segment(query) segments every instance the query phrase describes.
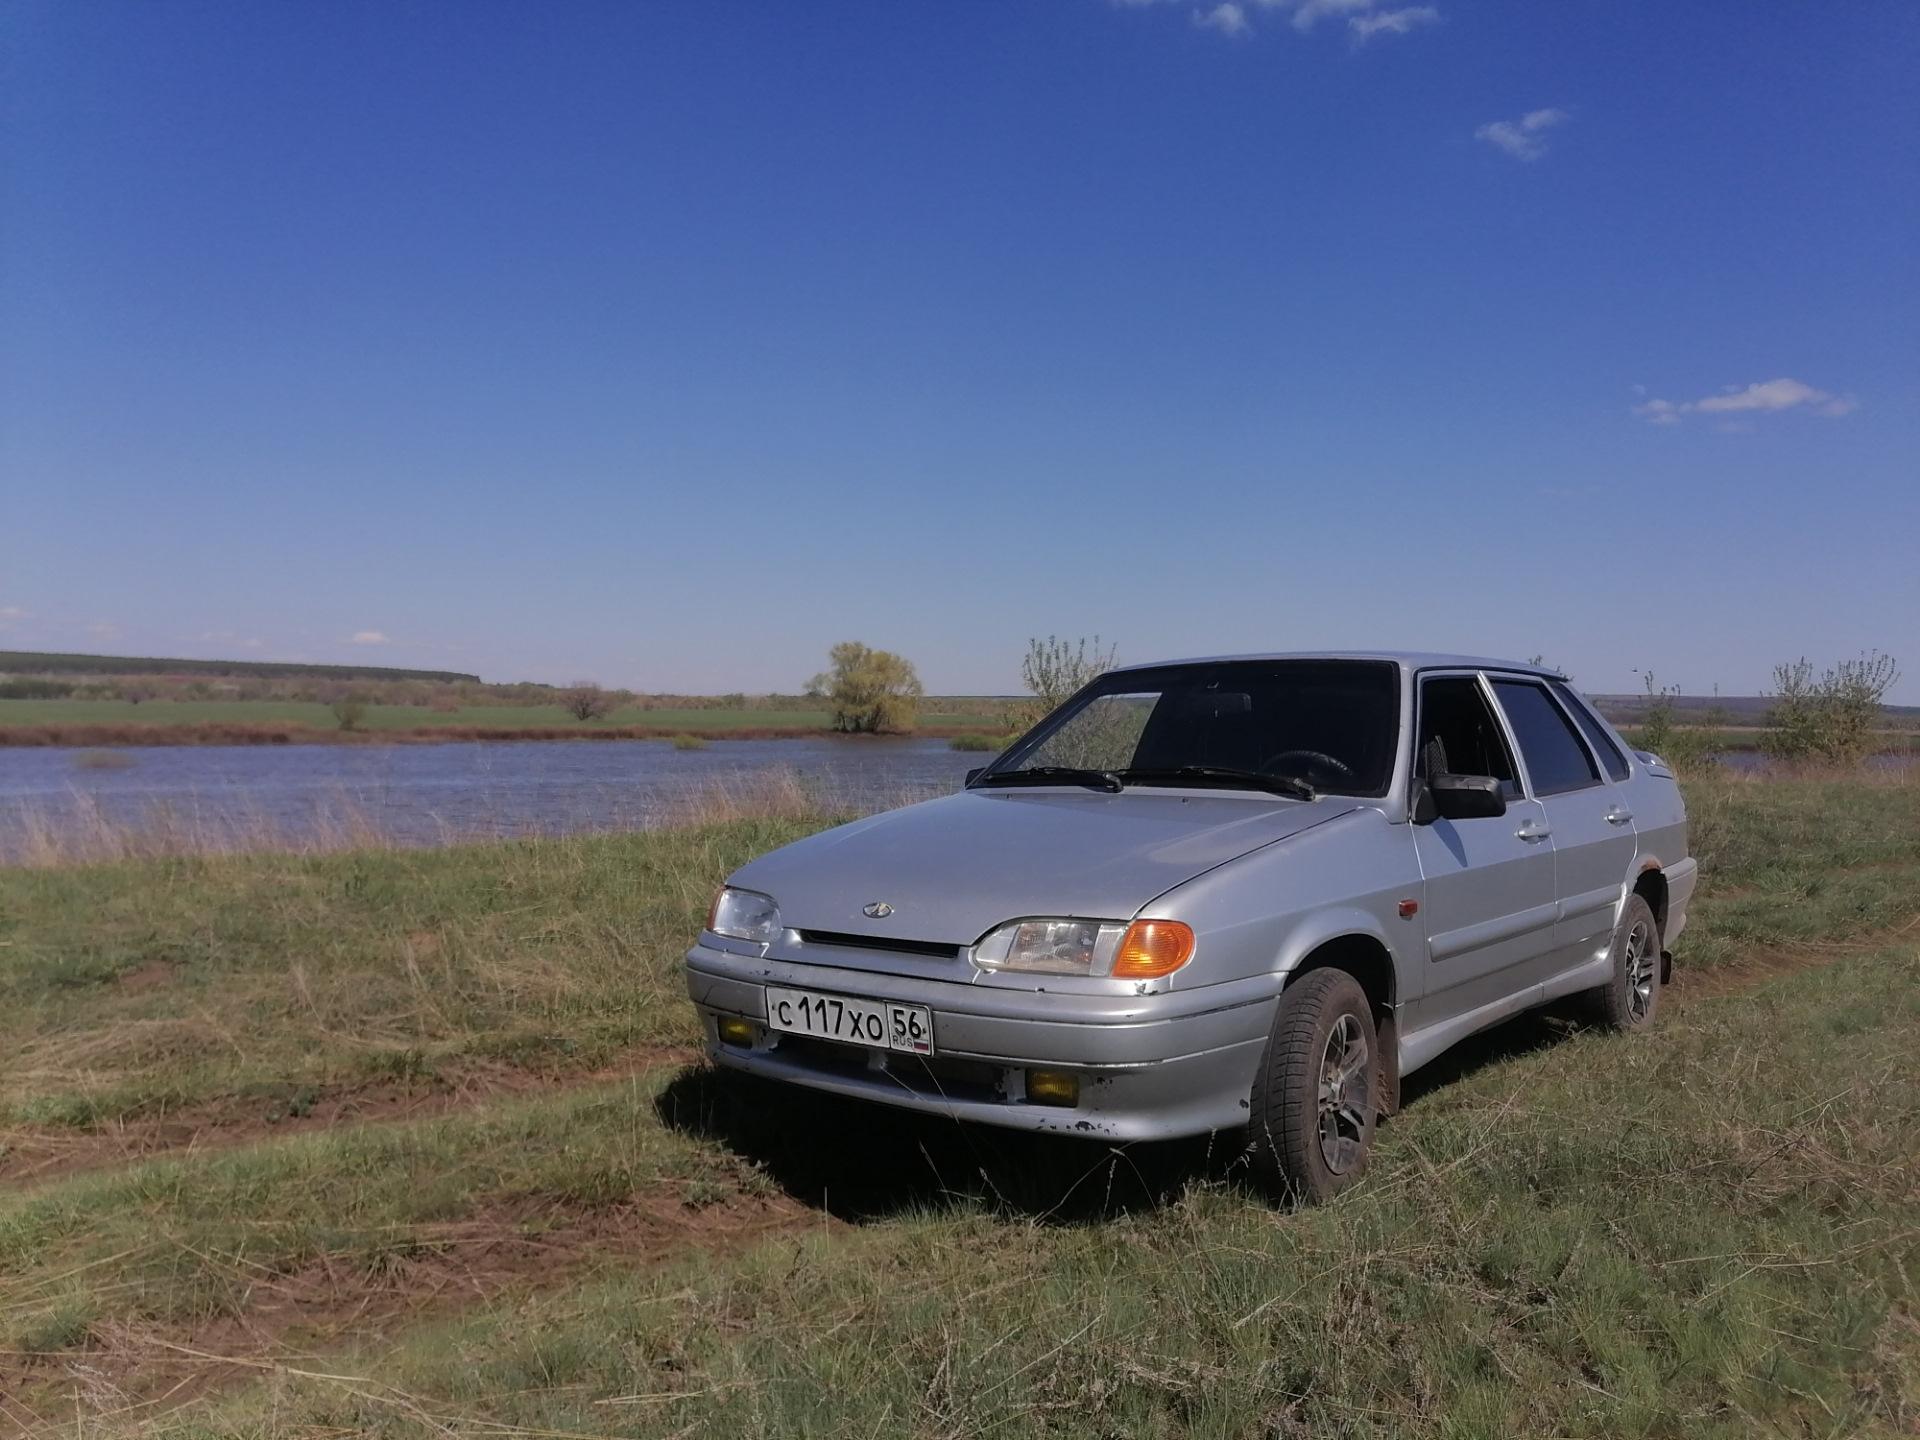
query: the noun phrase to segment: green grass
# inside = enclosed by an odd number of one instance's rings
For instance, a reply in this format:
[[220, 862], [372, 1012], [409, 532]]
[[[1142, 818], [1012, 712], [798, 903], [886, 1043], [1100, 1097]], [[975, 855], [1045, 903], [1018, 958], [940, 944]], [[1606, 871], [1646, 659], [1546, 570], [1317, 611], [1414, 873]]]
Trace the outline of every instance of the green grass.
[[721, 878], [753, 855], [819, 827], [820, 821], [765, 820], [631, 835], [308, 857], [248, 855], [39, 870], [0, 869], [0, 1125], [91, 1125], [217, 1102], [244, 1116], [267, 1112], [303, 1085], [333, 1090], [395, 1079], [444, 1089], [501, 1069], [539, 1074], [579, 1072], [636, 1045], [689, 1044], [698, 1039], [675, 970]]
[[[1920, 1398], [1911, 1309], [1920, 1262], [1913, 1201], [1920, 1095], [1909, 1051], [1920, 1025], [1920, 965], [1912, 952], [1873, 956], [1712, 1007], [1642, 1041], [1589, 1036], [1484, 1070], [1409, 1110], [1383, 1132], [1375, 1179], [1331, 1209], [1279, 1215], [1227, 1182], [1195, 1183], [1168, 1206], [1061, 1226], [963, 1201], [856, 1229], [795, 1234], [725, 1263], [691, 1259], [647, 1276], [614, 1272], [557, 1293], [517, 1295], [330, 1365], [377, 1382], [355, 1394], [335, 1382], [287, 1378], [204, 1416], [223, 1434], [295, 1434], [327, 1429], [428, 1435], [427, 1422], [591, 1434], [1134, 1436], [1894, 1435]], [[1728, 1057], [1760, 1067], [1770, 1083], [1728, 1090]]]
[[[1903, 939], [1744, 992], [1671, 1010], [1651, 1034], [1628, 1040], [1529, 1017], [1416, 1079], [1362, 1186], [1321, 1211], [1274, 1211], [1205, 1142], [1111, 1150], [972, 1130], [738, 1081], [664, 1058], [630, 1078], [590, 1079], [593, 1068], [694, 1039], [676, 960], [725, 870], [818, 822], [744, 821], [692, 831], [415, 852], [148, 862], [0, 875], [0, 1095], [18, 1145], [174, 1105], [246, 1120], [234, 1148], [196, 1149], [0, 1190], [0, 1348], [43, 1358], [6, 1359], [9, 1426], [33, 1415], [98, 1433], [683, 1435], [1170, 1436], [1896, 1436], [1920, 1413], [1920, 1155], [1920, 947]], [[1681, 969], [1735, 965], [1758, 947], [1858, 944], [1920, 919], [1920, 785], [1706, 779], [1687, 785], [1705, 877]], [[268, 1122], [314, 1096], [371, 1082], [440, 1092], [444, 1113], [286, 1134]], [[195, 1373], [168, 1344], [214, 1353], [320, 1356], [227, 1384], [163, 1414], [123, 1410]], [[524, 1092], [484, 1097], [506, 1075]]]
[[1911, 775], [1870, 782], [1843, 780], [1758, 781], [1727, 774], [1708, 775], [1685, 783], [1693, 850], [1706, 881], [1683, 947], [1686, 964], [1711, 968], [1760, 946], [1840, 942], [1910, 922], [1920, 907], [1920, 781]]
[[343, 1264], [365, 1275], [480, 1241], [550, 1237], [596, 1212], [641, 1197], [687, 1210], [768, 1191], [767, 1183], [735, 1158], [670, 1131], [654, 1121], [651, 1102], [662, 1076], [656, 1075], [411, 1123], [354, 1127], [271, 1140], [237, 1150], [154, 1160], [49, 1184], [0, 1208], [0, 1274], [10, 1277], [0, 1327], [17, 1349], [53, 1349], [46, 1336], [111, 1321], [201, 1321], [247, 1313], [253, 1288], [317, 1264]]
[[[359, 727], [368, 731], [394, 731], [451, 726], [510, 729], [563, 727], [587, 730], [628, 726], [717, 731], [754, 728], [816, 728], [826, 731], [831, 718], [826, 710], [669, 709], [621, 708], [603, 719], [584, 723], [576, 720], [555, 706], [468, 706], [452, 712], [417, 706], [368, 705]], [[150, 701], [138, 703], [116, 700], [0, 700], [0, 726], [91, 725], [285, 724], [337, 731], [339, 723], [326, 704], [268, 701]], [[979, 726], [983, 719], [979, 713], [924, 710], [919, 723], [932, 727]]]

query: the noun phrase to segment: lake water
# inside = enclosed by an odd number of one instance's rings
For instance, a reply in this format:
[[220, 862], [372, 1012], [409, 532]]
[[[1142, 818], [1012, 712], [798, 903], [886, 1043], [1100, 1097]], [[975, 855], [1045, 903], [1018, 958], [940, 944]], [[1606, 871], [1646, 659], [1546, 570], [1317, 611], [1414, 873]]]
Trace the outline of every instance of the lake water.
[[954, 751], [944, 739], [715, 740], [702, 750], [678, 750], [661, 741], [353, 746], [148, 747], [98, 751], [0, 748], [0, 863], [19, 859], [35, 836], [122, 827], [185, 837], [200, 849], [271, 835], [283, 843], [343, 843], [358, 835], [411, 845], [441, 844], [457, 839], [644, 828], [686, 817], [718, 792], [742, 801], [800, 790], [826, 810], [869, 811], [950, 792], [989, 755]]

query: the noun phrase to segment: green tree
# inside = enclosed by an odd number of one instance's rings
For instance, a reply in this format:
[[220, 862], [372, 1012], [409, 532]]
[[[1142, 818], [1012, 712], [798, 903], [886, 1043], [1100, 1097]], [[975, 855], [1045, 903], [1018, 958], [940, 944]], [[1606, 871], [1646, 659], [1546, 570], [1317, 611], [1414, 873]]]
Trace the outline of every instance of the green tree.
[[861, 642], [851, 641], [834, 645], [830, 652], [831, 669], [814, 677], [808, 687], [809, 693], [824, 694], [832, 706], [834, 730], [850, 733], [891, 733], [911, 730], [917, 717], [918, 702], [924, 691], [913, 664], [899, 655], [870, 648]]
[[343, 731], [353, 731], [359, 728], [366, 715], [369, 703], [360, 694], [353, 693], [336, 698], [330, 703], [329, 708]]

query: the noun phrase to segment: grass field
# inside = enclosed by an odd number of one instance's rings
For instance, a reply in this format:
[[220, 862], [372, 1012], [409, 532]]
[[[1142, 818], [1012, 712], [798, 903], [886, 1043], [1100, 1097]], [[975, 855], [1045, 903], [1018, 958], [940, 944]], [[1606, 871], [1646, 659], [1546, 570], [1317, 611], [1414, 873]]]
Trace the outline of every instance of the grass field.
[[0, 873], [0, 1429], [97, 1434], [1176, 1436], [1903, 1435], [1919, 1420], [1920, 1074], [1920, 783], [1711, 778], [1688, 786], [1705, 880], [1663, 1024], [1635, 1040], [1584, 1031], [1565, 1014], [1517, 1021], [1414, 1076], [1367, 1182], [1327, 1210], [1276, 1212], [1242, 1185], [1227, 1142], [1106, 1148], [1033, 1141], [776, 1092], [704, 1069], [675, 966], [717, 879], [746, 857], [825, 822], [765, 817], [671, 832], [430, 851], [231, 857]]

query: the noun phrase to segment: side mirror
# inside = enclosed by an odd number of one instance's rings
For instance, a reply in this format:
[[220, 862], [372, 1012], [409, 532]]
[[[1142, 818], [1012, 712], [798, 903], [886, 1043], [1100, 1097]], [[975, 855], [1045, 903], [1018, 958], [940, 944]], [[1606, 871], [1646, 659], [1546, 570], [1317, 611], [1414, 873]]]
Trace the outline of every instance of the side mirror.
[[979, 776], [984, 773], [985, 766], [969, 768], [965, 774], [964, 787], [971, 788]]
[[1506, 802], [1499, 779], [1489, 776], [1450, 774], [1432, 776], [1426, 782], [1438, 817], [1456, 820], [1499, 817], [1506, 813]]

